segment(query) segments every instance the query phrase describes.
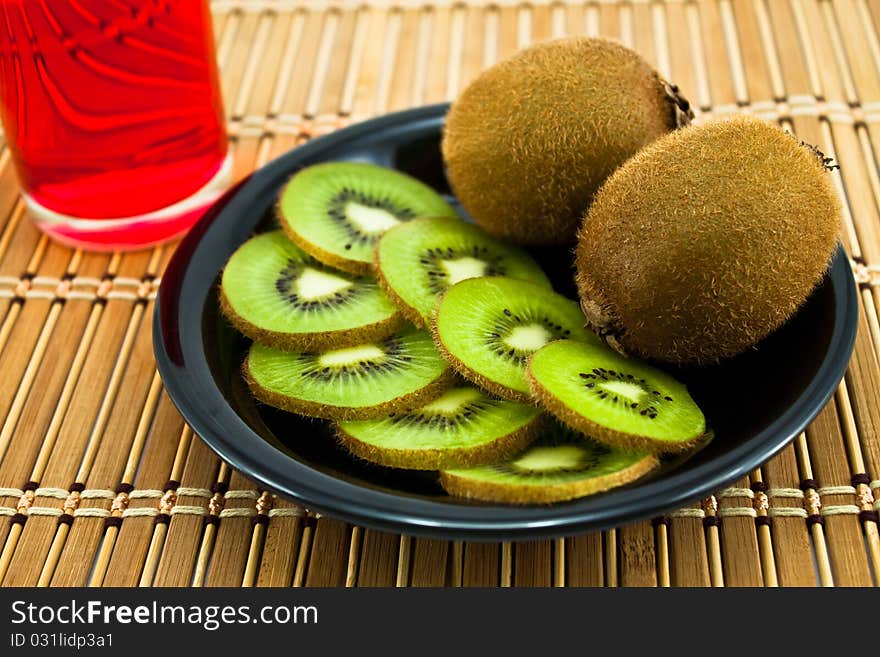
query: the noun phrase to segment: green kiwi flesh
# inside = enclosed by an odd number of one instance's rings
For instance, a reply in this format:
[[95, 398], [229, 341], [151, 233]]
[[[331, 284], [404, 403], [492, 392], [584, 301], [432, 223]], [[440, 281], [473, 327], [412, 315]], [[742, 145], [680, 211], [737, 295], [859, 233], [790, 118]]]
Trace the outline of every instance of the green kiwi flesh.
[[474, 466], [503, 459], [521, 450], [534, 438], [540, 427], [541, 412], [534, 407], [493, 398], [480, 389], [467, 385], [449, 388], [438, 398], [422, 406], [375, 420], [339, 422], [336, 426], [340, 441], [350, 452], [364, 459], [384, 466], [424, 470]]
[[525, 375], [525, 365], [529, 356], [550, 341], [565, 338], [570, 338], [598, 344], [599, 338], [583, 327], [584, 318], [576, 303], [538, 284], [505, 277], [482, 277], [463, 280], [449, 288], [440, 299], [432, 323], [432, 333], [441, 353], [463, 377], [496, 395], [515, 401], [531, 403], [531, 397]]
[[837, 245], [842, 221], [840, 202], [822, 156], [776, 126], [754, 117], [744, 116], [686, 127], [656, 140], [619, 168], [605, 183], [583, 221], [576, 253], [577, 281], [583, 308], [590, 325], [618, 351], [673, 364], [711, 364], [747, 351], [789, 319], [797, 311], [826, 272]]
[[302, 251], [285, 237], [282, 231], [273, 231], [253, 237], [237, 249], [226, 265], [221, 278], [221, 307], [225, 316], [241, 332], [252, 339], [279, 349], [302, 351], [350, 346], [386, 337], [402, 326], [404, 320], [383, 291], [372, 278], [355, 276], [330, 269]]
[[527, 371], [531, 391], [541, 406], [569, 426], [613, 447], [661, 452], [679, 452], [689, 449], [702, 440], [706, 432], [705, 417], [684, 386], [669, 375], [645, 363], [624, 357], [604, 345], [591, 345], [570, 340], [561, 340], [552, 343], [535, 352], [529, 361]]
[[450, 495], [485, 501], [522, 504], [544, 504], [569, 500], [597, 493], [632, 482], [655, 468], [658, 463], [656, 456], [649, 453], [619, 450], [594, 441], [553, 421], [548, 423], [541, 435], [528, 447], [506, 460], [471, 468], [444, 469], [440, 474], [440, 483]]
[[452, 372], [440, 356], [426, 332], [410, 328], [378, 342], [314, 353], [290, 353], [253, 342], [244, 364], [245, 376], [254, 395], [263, 402], [281, 409], [312, 417], [341, 420], [375, 418], [429, 401], [439, 396], [452, 380]]
[[408, 319], [421, 326], [427, 326], [439, 296], [451, 286], [462, 280], [483, 276], [505, 276], [527, 280], [550, 288], [550, 283], [545, 274], [529, 255], [520, 249], [500, 242], [490, 237], [478, 227], [456, 218], [424, 216], [392, 228], [381, 237], [376, 248], [377, 277], [391, 298], [396, 301]]
[[337, 268], [358, 274], [371, 271], [375, 243], [386, 229], [421, 215], [457, 217], [454, 209], [434, 190], [421, 182], [401, 172], [365, 163], [349, 162], [328, 162], [307, 167], [294, 175], [282, 190], [277, 206], [277, 212], [282, 227], [296, 244], [320, 261]]

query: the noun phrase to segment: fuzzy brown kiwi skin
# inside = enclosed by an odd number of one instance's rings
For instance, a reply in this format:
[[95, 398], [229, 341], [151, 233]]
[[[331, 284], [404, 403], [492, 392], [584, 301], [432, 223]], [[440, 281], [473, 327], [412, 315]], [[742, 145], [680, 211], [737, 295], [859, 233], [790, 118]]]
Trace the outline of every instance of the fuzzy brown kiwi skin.
[[[643, 358], [682, 365], [710, 365], [745, 352], [789, 320], [821, 280], [837, 245], [841, 220], [840, 202], [826, 171], [828, 161], [778, 128], [752, 117], [742, 116], [687, 128], [668, 134], [642, 149], [606, 180], [584, 217], [575, 256], [579, 293], [589, 320], [612, 347]], [[682, 208], [676, 201], [689, 195], [699, 196], [700, 203]], [[734, 187], [732, 194], [715, 193], [716, 179]]]
[[275, 213], [277, 221], [287, 237], [302, 250], [322, 263], [345, 272], [361, 276], [372, 273], [372, 263], [342, 258], [335, 254], [325, 250], [306, 240], [291, 227], [280, 208], [280, 197], [275, 206]]
[[471, 448], [406, 450], [407, 449], [383, 449], [359, 440], [337, 425], [335, 427], [338, 440], [349, 452], [362, 459], [376, 464], [388, 467], [418, 470], [435, 470], [473, 467], [507, 459], [525, 449], [539, 434], [544, 422], [543, 415], [537, 415], [530, 422], [516, 430], [489, 443]]
[[[694, 113], [676, 86], [667, 83], [640, 55], [609, 39], [571, 38], [544, 42], [524, 50], [486, 70], [465, 89], [452, 105], [444, 127], [442, 149], [450, 184], [458, 199], [487, 233], [519, 244], [567, 246], [573, 242], [582, 215], [605, 178], [631, 155], [660, 135], [687, 124]], [[621, 99], [613, 85], [625, 72], [630, 91]], [[562, 93], [559, 80], [571, 80], [576, 93]], [[519, 89], [524, 76], [535, 77], [528, 91]], [[601, 127], [610, 122], [615, 128], [606, 129], [603, 139]], [[613, 66], [623, 67], [615, 75]]]
[[629, 451], [646, 451], [657, 454], [662, 453], [679, 453], [688, 451], [702, 442], [706, 436], [705, 431], [683, 441], [673, 442], [659, 440], [646, 436], [613, 430], [592, 421], [572, 410], [542, 385], [533, 374], [530, 362], [527, 366], [526, 375], [532, 395], [541, 407], [572, 429], [587, 435], [611, 447]]
[[587, 274], [579, 272], [576, 276], [576, 283], [578, 287], [580, 299], [580, 306], [586, 320], [585, 327], [595, 333], [610, 347], [625, 357], [630, 357], [620, 340], [624, 331], [612, 308], [604, 299], [598, 289], [592, 282]]
[[623, 470], [603, 476], [582, 481], [544, 486], [517, 486], [513, 485], [501, 486], [486, 482], [479, 482], [457, 476], [442, 470], [439, 475], [441, 485], [450, 495], [476, 500], [514, 504], [547, 504], [570, 500], [606, 491], [632, 482], [648, 473], [657, 467], [659, 462], [655, 455], [646, 455], [646, 457]]
[[419, 328], [430, 330], [429, 322], [414, 308], [408, 304], [402, 299], [388, 282], [381, 268], [381, 260], [379, 254], [379, 245], [377, 241], [374, 251], [373, 264], [373, 272], [378, 283], [385, 293], [396, 307], [401, 315], [407, 320]]
[[405, 319], [400, 313], [396, 313], [379, 322], [359, 327], [342, 330], [307, 333], [280, 333], [267, 330], [255, 325], [238, 315], [221, 288], [219, 294], [220, 307], [223, 314], [233, 327], [250, 339], [270, 347], [285, 351], [308, 352], [344, 348], [381, 340], [393, 334], [405, 326]]
[[434, 343], [444, 360], [451, 365], [453, 369], [465, 379], [494, 395], [504, 399], [534, 406], [535, 402], [531, 395], [510, 388], [488, 378], [469, 367], [447, 349], [440, 336], [437, 324], [437, 310], [443, 297], [441, 296], [436, 305], [430, 324], [430, 330]]
[[243, 375], [253, 395], [260, 401], [276, 408], [309, 417], [339, 421], [380, 419], [391, 413], [426, 404], [438, 398], [457, 379], [451, 368], [447, 368], [429, 384], [419, 389], [375, 406], [354, 408], [337, 406], [297, 399], [274, 392], [261, 386], [250, 374], [249, 361], [249, 354], [242, 364]]

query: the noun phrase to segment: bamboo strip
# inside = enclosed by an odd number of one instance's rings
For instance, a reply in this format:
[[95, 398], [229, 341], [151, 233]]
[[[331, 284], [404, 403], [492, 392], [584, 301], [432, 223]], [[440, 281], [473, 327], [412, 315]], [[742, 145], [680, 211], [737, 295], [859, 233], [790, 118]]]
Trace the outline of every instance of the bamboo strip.
[[[255, 503], [260, 495], [255, 484], [236, 471], [231, 471], [228, 479], [218, 479], [228, 483], [229, 488], [241, 492], [234, 496], [225, 492], [223, 508], [218, 511], [219, 524], [214, 525], [216, 535], [206, 570], [205, 585], [211, 587], [239, 586], [243, 580], [248, 560], [248, 554], [254, 541], [254, 534], [262, 525], [254, 525], [253, 520], [256, 514]], [[264, 534], [260, 531], [260, 539], [255, 546], [261, 551]]]
[[553, 539], [553, 562], [552, 566], [553, 578], [553, 587], [565, 587], [566, 575], [565, 562], [566, 558], [565, 551], [565, 540], [562, 538]]
[[[144, 566], [137, 584], [141, 587], [153, 585], [168, 532], [168, 523], [159, 521], [158, 516], [154, 523], [151, 537], [144, 560]], [[192, 430], [185, 424], [179, 431], [179, 436], [167, 482], [177, 482], [181, 479], [192, 442]], [[153, 441], [158, 443], [160, 438], [164, 436], [166, 431], [171, 433], [163, 421], [168, 416], [162, 412], [169, 405], [161, 405], [152, 432], [157, 438]], [[166, 484], [162, 484], [163, 494], [157, 505], [157, 512], [166, 512], [166, 501], [170, 503], [170, 494], [174, 494], [176, 501], [176, 493]], [[161, 464], [166, 461], [161, 458], [153, 458], [146, 461], [157, 474], [161, 469]], [[137, 481], [152, 483], [151, 472], [141, 472]], [[124, 577], [125, 571], [122, 557], [120, 556], [119, 578]], [[115, 583], [112, 565], [108, 580], [111, 586]]]
[[598, 35], [617, 40], [621, 40], [621, 20], [620, 22], [621, 4], [616, 4], [603, 3], [598, 5]]
[[462, 578], [463, 574], [464, 548], [463, 542], [454, 540], [452, 550], [451, 571], [451, 586], [456, 587], [461, 587], [463, 584]]
[[[356, 559], [357, 567], [355, 575], [356, 585], [360, 587], [394, 586], [398, 569], [398, 557], [400, 552], [399, 537], [395, 535], [370, 529], [364, 529], [361, 549]], [[360, 528], [354, 527], [353, 533]]]
[[[731, 490], [721, 491], [716, 495], [718, 502], [718, 515], [721, 519], [720, 532], [720, 544], [723, 568], [723, 581], [729, 586], [741, 587], [745, 586], [754, 587], [764, 585], [757, 528], [755, 522], [756, 515], [753, 506], [754, 495], [751, 491], [749, 478], [745, 478], [735, 483], [732, 488], [743, 493], [734, 495]], [[733, 514], [741, 511], [753, 513], [744, 515]]]
[[[209, 498], [181, 494], [176, 499], [176, 504], [172, 509], [167, 531], [163, 541], [163, 548], [153, 583], [157, 586], [184, 586], [190, 584], [194, 579], [195, 564], [199, 558], [200, 544], [202, 543]], [[182, 486], [192, 489], [205, 489], [221, 479], [220, 462], [201, 440], [197, 439], [192, 441], [187, 454], [182, 476], [179, 480]], [[174, 513], [175, 508], [200, 508], [204, 515]]]
[[501, 551], [500, 564], [500, 586], [505, 588], [512, 587], [513, 555], [512, 546], [510, 542], [503, 542], [500, 547]]
[[617, 529], [611, 529], [603, 532], [604, 558], [604, 574], [606, 587], [618, 587], [618, 566]]
[[706, 534], [702, 525], [703, 511], [697, 507], [691, 507], [687, 510], [700, 512], [692, 516], [677, 516], [671, 513], [667, 539], [669, 548], [670, 572], [670, 583], [675, 586], [710, 586], [710, 568], [707, 553]]
[[317, 522], [312, 541], [306, 579], [306, 586], [341, 586], [346, 584], [349, 549], [352, 531], [345, 523], [329, 518], [320, 518]]
[[798, 466], [805, 495], [805, 508], [808, 522], [814, 520], [809, 525], [812, 540], [818, 579], [821, 586], [826, 587], [834, 586], [834, 580], [828, 548], [823, 525], [819, 514], [821, 507], [821, 501], [814, 485], [814, 476], [806, 436], [803, 432], [795, 441], [795, 450]]
[[655, 533], [655, 542], [657, 553], [657, 576], [658, 586], [666, 588], [671, 586], [671, 569], [669, 551], [669, 541], [668, 526], [665, 522], [661, 522], [656, 526]]
[[[321, 95], [315, 99], [314, 106], [309, 108], [309, 112], [315, 112], [317, 116], [327, 113], [335, 114], [337, 117], [344, 118], [350, 110], [350, 105], [346, 108], [343, 104], [346, 81], [351, 66], [357, 66], [357, 62], [353, 61], [356, 52], [363, 47], [364, 32], [357, 33], [361, 11], [345, 10], [338, 13], [333, 42], [323, 78]], [[358, 37], [361, 41], [357, 42]]]
[[[757, 529], [757, 535], [759, 547], [759, 557], [763, 584], [768, 587], [779, 587], [773, 550], [772, 536], [769, 524], [758, 524]], [[759, 487], [753, 507], [756, 511], [756, 524], [763, 518], [769, 518], [769, 498]], [[766, 486], [761, 468], [757, 468], [751, 475], [753, 487]], [[766, 507], [762, 505], [761, 501], [766, 501]]]
[[[773, 558], [780, 586], [815, 586], [817, 581], [812, 567], [805, 569], [804, 564], [811, 564], [814, 560], [809, 530], [805, 522], [807, 514], [804, 504], [804, 495], [800, 487], [801, 478], [798, 472], [798, 466], [794, 446], [789, 446], [763, 467], [764, 482], [768, 485], [771, 523], [769, 530], [773, 540], [774, 551]], [[802, 516], [792, 515], [796, 512], [802, 512]], [[762, 564], [766, 564], [766, 560], [762, 560]]]
[[399, 538], [399, 548], [396, 581], [395, 586], [399, 588], [408, 587], [410, 579], [410, 572], [412, 564], [412, 538], [408, 536], [402, 535]]
[[552, 573], [553, 547], [550, 541], [539, 541], [518, 543], [513, 546], [514, 554], [511, 585], [519, 587], [549, 587], [552, 582]]
[[[259, 15], [253, 38], [244, 44], [250, 47], [248, 54], [239, 58], [244, 64], [236, 95], [227, 97], [232, 99], [231, 107], [228, 113], [231, 120], [240, 120], [246, 113], [255, 91], [266, 90], [270, 87], [261, 79], [267, 72], [271, 73], [273, 66], [261, 66], [263, 56], [273, 44], [269, 39], [274, 32], [276, 17], [275, 13], [264, 13]], [[258, 81], [265, 83], [258, 85]]]
[[[418, 69], [425, 66], [424, 56], [428, 53], [423, 49], [418, 47], [421, 41], [424, 21], [430, 26], [430, 14], [415, 10], [402, 10], [399, 14], [399, 34], [394, 55], [386, 54], [390, 61], [386, 99], [383, 111], [394, 111], [420, 104], [420, 98], [424, 95], [420, 88], [424, 81], [417, 76]], [[423, 59], [419, 61], [420, 51]]]
[[[446, 585], [448, 580], [455, 580], [455, 573], [460, 577], [460, 557], [457, 564], [456, 562], [454, 545], [450, 556], [449, 542], [445, 541], [415, 538], [412, 554], [412, 562], [411, 587], [436, 587]], [[447, 579], [447, 570], [451, 570], [453, 574]]]
[[655, 547], [654, 530], [649, 522], [641, 522], [623, 526], [618, 529], [618, 546], [620, 570], [620, 586], [627, 587], [653, 587], [658, 585], [656, 551]]
[[466, 543], [463, 547], [462, 586], [491, 587], [498, 586], [501, 579], [500, 571], [501, 565], [499, 543]]
[[[225, 508], [225, 500], [218, 487], [217, 491], [209, 504], [201, 542], [193, 571], [191, 586], [196, 587], [206, 586], [207, 577], [216, 542], [219, 513]], [[227, 487], [232, 473], [231, 468], [221, 460], [216, 482], [223, 488]]]
[[321, 103], [328, 70], [336, 43], [340, 20], [338, 12], [329, 12], [324, 15], [321, 35], [318, 44], [315, 60], [311, 63], [312, 75], [311, 82], [305, 102], [304, 113], [305, 117], [313, 117], [321, 111]]
[[243, 587], [254, 587], [256, 582], [266, 534], [266, 526], [262, 524], [255, 524], [253, 533], [251, 537], [251, 541], [241, 585]]
[[[731, 50], [731, 59], [742, 78], [743, 89], [737, 91], [737, 100], [741, 105], [758, 100], [780, 98], [784, 93], [781, 88], [781, 80], [775, 60], [776, 52], [766, 24], [766, 9], [764, 3], [753, 0], [732, 0], [725, 4], [725, 13], [733, 23], [727, 30], [729, 40], [737, 36], [737, 47], [735, 52]], [[765, 23], [763, 33], [760, 14], [763, 14]], [[776, 83], [774, 86], [773, 71], [776, 66]]]
[[266, 114], [270, 119], [274, 119], [283, 113], [285, 98], [290, 87], [291, 78], [295, 69], [295, 63], [298, 58], [298, 52], [302, 42], [306, 20], [306, 12], [298, 11], [292, 13], [288, 22], [279, 22], [285, 42], [281, 55], [275, 84]]
[[565, 586], [601, 586], [605, 583], [604, 555], [602, 551], [602, 532], [594, 532], [580, 536], [572, 536], [565, 539]]
[[310, 554], [314, 529], [314, 524], [306, 524], [303, 529], [296, 565], [292, 586], [296, 587], [300, 587], [304, 586], [308, 561]]

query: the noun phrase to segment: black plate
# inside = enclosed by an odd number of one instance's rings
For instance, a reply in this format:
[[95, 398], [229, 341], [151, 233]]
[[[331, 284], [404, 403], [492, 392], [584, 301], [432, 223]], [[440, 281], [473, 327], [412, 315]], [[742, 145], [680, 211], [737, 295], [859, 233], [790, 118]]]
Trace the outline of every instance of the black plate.
[[715, 431], [715, 440], [697, 455], [630, 486], [580, 500], [548, 506], [517, 507], [464, 502], [445, 496], [432, 473], [416, 473], [386, 469], [354, 460], [338, 448], [323, 423], [314, 422], [255, 403], [244, 384], [239, 369], [247, 343], [219, 315], [215, 285], [220, 271], [231, 253], [256, 230], [268, 227], [278, 189], [292, 173], [306, 165], [329, 160], [360, 160], [400, 169], [449, 194], [439, 151], [439, 140], [446, 104], [387, 115], [311, 141], [258, 170], [219, 201], [182, 242], [164, 275], [154, 318], [154, 343], [157, 363], [169, 395], [194, 430], [227, 462], [269, 489], [323, 513], [368, 526], [411, 534], [470, 539], [521, 539], [556, 536], [604, 528], [666, 512], [721, 489], [763, 463], [795, 437], [824, 406], [843, 375], [854, 343], [857, 319], [857, 296], [847, 258], [839, 248], [828, 275], [793, 319], [754, 350], [720, 366], [676, 373], [687, 383]]

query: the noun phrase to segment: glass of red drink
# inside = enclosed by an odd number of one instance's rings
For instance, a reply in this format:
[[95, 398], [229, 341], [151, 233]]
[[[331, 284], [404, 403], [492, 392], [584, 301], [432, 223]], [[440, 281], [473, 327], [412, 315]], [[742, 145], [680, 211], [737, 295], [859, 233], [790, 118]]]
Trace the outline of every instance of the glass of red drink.
[[53, 237], [72, 246], [103, 250], [145, 247], [183, 234], [230, 182], [231, 164], [207, 0], [0, 0], [0, 107], [6, 139], [22, 186], [24, 199], [38, 227]]

